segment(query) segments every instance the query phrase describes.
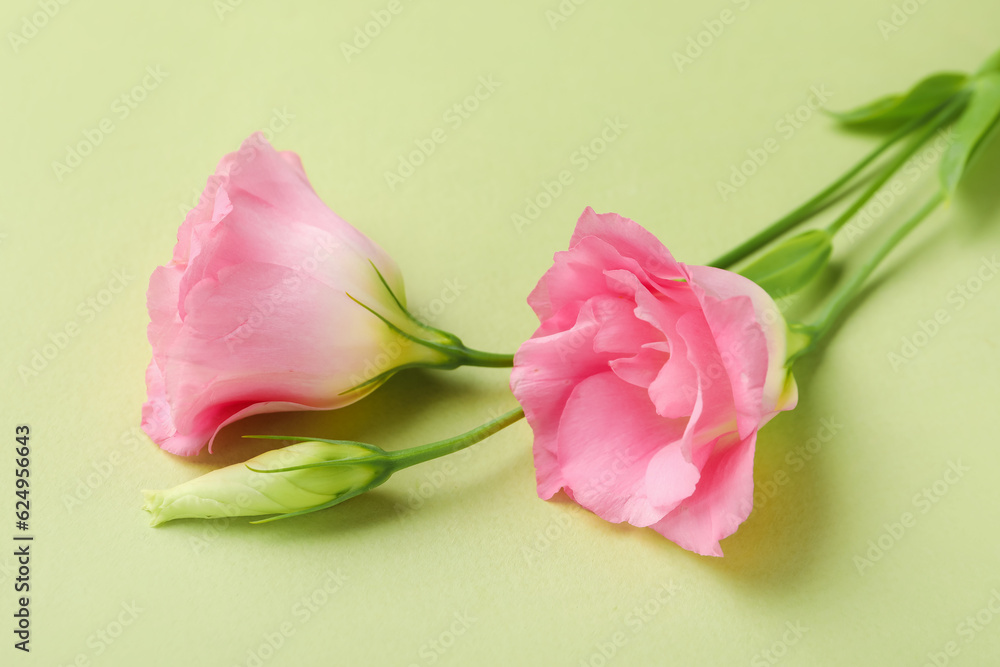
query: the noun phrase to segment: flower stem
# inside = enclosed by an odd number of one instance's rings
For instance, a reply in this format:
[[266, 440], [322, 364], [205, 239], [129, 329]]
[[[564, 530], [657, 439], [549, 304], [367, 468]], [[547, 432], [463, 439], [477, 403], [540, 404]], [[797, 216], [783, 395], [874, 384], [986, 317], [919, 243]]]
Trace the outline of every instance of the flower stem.
[[924, 123], [928, 117], [922, 117], [913, 120], [901, 127], [864, 158], [826, 188], [809, 200], [782, 218], [732, 250], [719, 257], [707, 266], [726, 268], [756, 251], [817, 213], [841, 189], [890, 147]]
[[468, 348], [463, 346], [454, 348], [456, 356], [461, 359], [461, 364], [468, 366], [490, 367], [497, 368], [513, 366], [514, 354], [505, 354], [485, 352]]
[[806, 335], [809, 341], [789, 358], [785, 365], [790, 365], [797, 359], [813, 350], [818, 342], [828, 331], [844, 310], [857, 295], [868, 278], [894, 247], [935, 210], [944, 200], [944, 193], [939, 191], [922, 206], [913, 216], [897, 229], [833, 296], [827, 305], [812, 323], [791, 325], [794, 331]]
[[523, 418], [524, 414], [523, 409], [519, 407], [489, 422], [458, 436], [433, 443], [389, 453], [389, 456], [393, 463], [393, 472], [459, 451], [479, 442]]
[[954, 115], [967, 103], [967, 96], [959, 95], [937, 112], [925, 128], [915, 136], [908, 146], [887, 164], [879, 175], [853, 204], [829, 226], [828, 230], [831, 235], [835, 233], [854, 216], [913, 155], [938, 131], [953, 120]]

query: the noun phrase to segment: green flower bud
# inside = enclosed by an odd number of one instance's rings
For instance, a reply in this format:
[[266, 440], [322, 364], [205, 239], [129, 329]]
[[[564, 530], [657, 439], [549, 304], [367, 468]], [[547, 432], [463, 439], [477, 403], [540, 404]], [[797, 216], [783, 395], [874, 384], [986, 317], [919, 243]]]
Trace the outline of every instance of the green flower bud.
[[832, 251], [832, 237], [829, 231], [818, 229], [804, 232], [783, 242], [739, 272], [759, 285], [773, 297], [785, 296], [798, 291], [807, 285], [826, 267]]
[[166, 490], [144, 491], [145, 501], [144, 509], [151, 513], [153, 526], [175, 519], [299, 514], [329, 507], [380, 485], [392, 474], [393, 466], [387, 453], [376, 447], [360, 443], [305, 441], [284, 448], [266, 452], [246, 462], [225, 467]]

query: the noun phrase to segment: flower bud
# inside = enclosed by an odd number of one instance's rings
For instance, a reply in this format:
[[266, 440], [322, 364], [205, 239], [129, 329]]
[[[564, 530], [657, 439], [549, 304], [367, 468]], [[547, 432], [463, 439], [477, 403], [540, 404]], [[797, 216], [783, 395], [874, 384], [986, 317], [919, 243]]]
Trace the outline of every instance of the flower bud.
[[175, 519], [299, 514], [331, 506], [376, 487], [388, 479], [394, 469], [387, 454], [379, 448], [359, 443], [306, 441], [283, 448], [266, 452], [245, 462], [216, 470], [167, 490], [143, 491], [145, 502], [144, 509], [151, 513], [153, 526]]
[[788, 239], [780, 244], [739, 272], [743, 276], [752, 280], [775, 298], [795, 293], [806, 286], [827, 266], [832, 250], [832, 236], [827, 230], [813, 229]]

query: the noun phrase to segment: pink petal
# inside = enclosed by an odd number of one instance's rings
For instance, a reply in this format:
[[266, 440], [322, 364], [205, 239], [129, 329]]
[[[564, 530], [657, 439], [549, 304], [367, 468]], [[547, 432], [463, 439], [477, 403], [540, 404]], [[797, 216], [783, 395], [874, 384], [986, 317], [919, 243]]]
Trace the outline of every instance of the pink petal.
[[[572, 327], [567, 330], [548, 333], [544, 324], [533, 337], [521, 345], [516, 354], [510, 382], [511, 390], [525, 411], [526, 418], [534, 433], [534, 458], [539, 495], [544, 499], [550, 498], [564, 485], [556, 456], [557, 436], [561, 415], [574, 386], [589, 375], [606, 370], [612, 355], [594, 352], [594, 338], [601, 326], [595, 311], [609, 309], [595, 308], [594, 303], [586, 302], [580, 310]], [[559, 315], [564, 321], [569, 315], [564, 312]]]
[[753, 464], [756, 436], [755, 432], [748, 437], [732, 445], [711, 457], [701, 472], [701, 477], [693, 494], [661, 520], [654, 524], [652, 528], [685, 549], [704, 555], [723, 556], [719, 541], [735, 532], [737, 528], [749, 515], [753, 505]]
[[663, 419], [656, 414], [644, 390], [621, 380], [612, 373], [606, 372], [585, 379], [576, 386], [568, 400], [559, 425], [558, 458], [566, 484], [575, 500], [608, 521], [627, 522], [637, 526], [647, 526], [659, 520], [692, 492], [699, 477], [698, 469], [684, 458], [679, 441], [683, 434], [684, 421]]

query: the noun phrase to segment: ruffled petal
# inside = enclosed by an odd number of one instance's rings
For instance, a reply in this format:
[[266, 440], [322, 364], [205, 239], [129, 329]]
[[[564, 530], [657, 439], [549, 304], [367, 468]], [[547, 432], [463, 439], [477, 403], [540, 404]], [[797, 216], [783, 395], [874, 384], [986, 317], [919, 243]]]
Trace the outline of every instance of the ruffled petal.
[[679, 441], [684, 431], [684, 420], [667, 420], [656, 414], [644, 390], [622, 380], [612, 373], [602, 373], [585, 379], [575, 387], [560, 420], [558, 439], [558, 461], [567, 486], [578, 503], [610, 522], [627, 522], [637, 526], [647, 526], [657, 521], [694, 491], [699, 475], [698, 469], [686, 460]]
[[722, 450], [710, 458], [701, 471], [701, 477], [694, 492], [663, 519], [652, 525], [653, 529], [685, 549], [707, 556], [723, 556], [719, 541], [735, 532], [738, 527], [749, 515], [753, 505], [753, 465], [756, 437], [755, 431], [748, 437]]

